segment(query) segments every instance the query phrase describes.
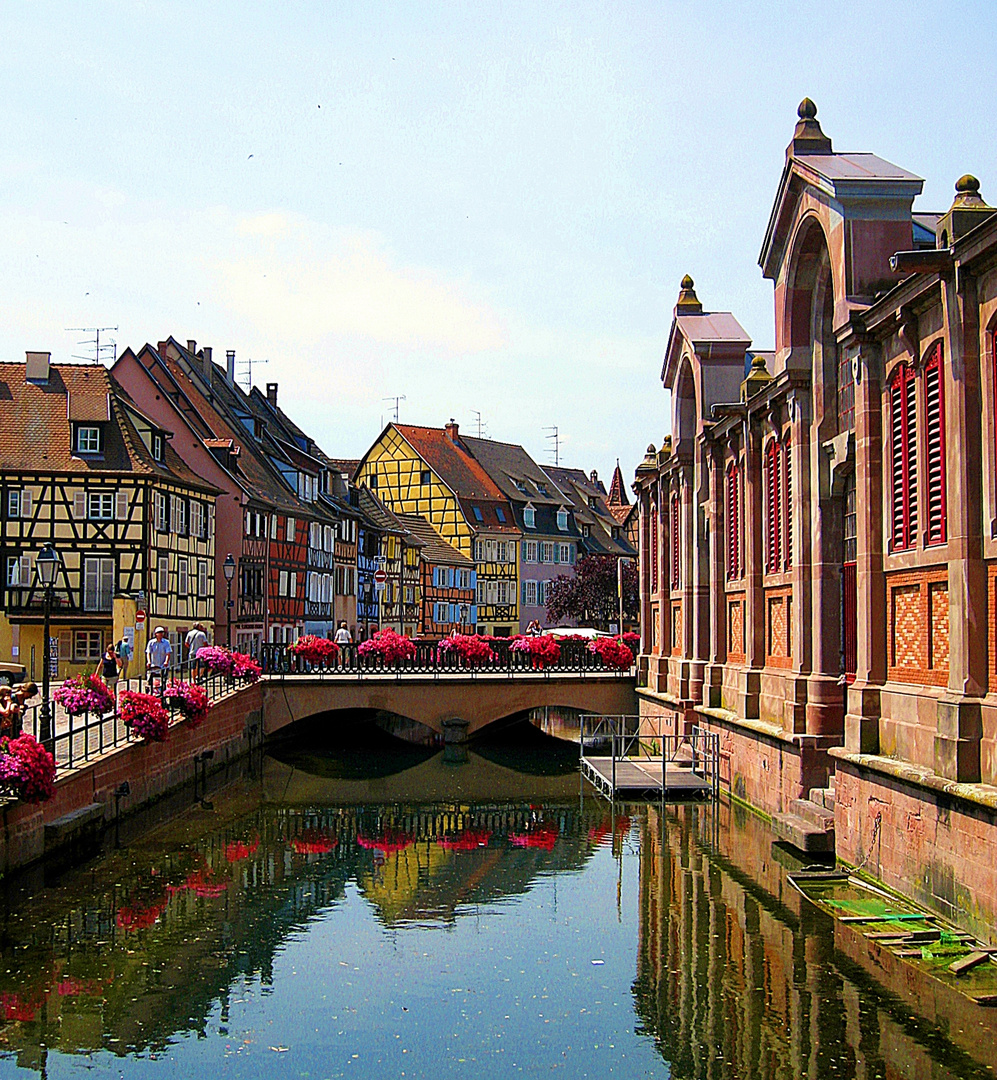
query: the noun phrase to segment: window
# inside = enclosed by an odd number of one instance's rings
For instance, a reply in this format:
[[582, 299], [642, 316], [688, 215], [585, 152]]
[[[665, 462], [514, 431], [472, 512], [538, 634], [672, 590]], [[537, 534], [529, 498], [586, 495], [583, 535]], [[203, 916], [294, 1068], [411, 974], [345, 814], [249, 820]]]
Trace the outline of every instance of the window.
[[323, 574], [321, 585], [321, 603], [331, 603], [333, 598], [333, 576], [330, 574]]
[[486, 597], [487, 595], [486, 582], [479, 578], [477, 583], [476, 594], [476, 599], [478, 604], [484, 604], [487, 602]]
[[496, 517], [500, 523], [506, 523], [506, 517], [504, 511], [500, 506], [495, 508]]
[[294, 542], [296, 537], [296, 519], [289, 515], [286, 520], [286, 540], [289, 542]]
[[153, 433], [151, 440], [151, 452], [153, 457], [157, 462], [161, 462], [163, 458], [163, 439], [161, 434]]
[[513, 481], [517, 489], [523, 494], [528, 494], [528, 489], [523, 479], [513, 478]]
[[837, 394], [838, 398], [839, 434], [854, 429], [855, 417], [855, 389], [851, 359], [845, 350], [841, 349], [838, 357], [837, 374]]
[[529, 505], [524, 508], [523, 514], [524, 524], [526, 528], [534, 529], [536, 526], [535, 519], [536, 515], [535, 508]]
[[926, 494], [927, 512], [927, 528], [926, 545], [945, 543], [947, 536], [944, 400], [944, 392], [942, 382], [942, 345], [938, 341], [924, 369]]
[[278, 595], [283, 596], [288, 596], [288, 572], [285, 570], [280, 570], [278, 577]]
[[431, 470], [426, 469], [421, 471], [420, 476], [420, 481], [422, 486], [427, 486], [431, 484]]
[[539, 546], [540, 563], [554, 563], [554, 558], [555, 542], [542, 541]]
[[512, 583], [507, 580], [502, 580], [494, 583], [496, 587], [496, 603], [504, 605], [512, 603]]
[[475, 562], [480, 562], [484, 560], [484, 545], [482, 541], [475, 540], [473, 546], [473, 556]]
[[335, 529], [329, 525], [323, 526], [323, 541], [322, 546], [324, 551], [331, 553], [334, 551], [335, 539]]
[[100, 659], [103, 650], [101, 630], [78, 630], [74, 632], [73, 658], [77, 661], [95, 661]]
[[434, 604], [434, 614], [433, 618], [435, 623], [440, 624], [449, 622], [449, 611], [450, 605], [446, 603], [438, 602]]
[[471, 588], [471, 571], [467, 569], [458, 569], [455, 574], [455, 583], [456, 587], [464, 590]]
[[31, 489], [13, 489], [8, 492], [8, 518], [30, 518], [32, 514], [33, 495]]
[[792, 565], [791, 490], [792, 484], [789, 448], [785, 440], [771, 439], [764, 456], [765, 480], [765, 572], [776, 573], [790, 569]]
[[473, 516], [478, 523], [485, 521], [481, 510], [478, 506], [472, 506]]
[[561, 543], [559, 546], [559, 550], [558, 554], [560, 564], [569, 565], [572, 563], [571, 554], [571, 547], [573, 546], [566, 543]]
[[205, 508], [204, 504], [196, 500], [191, 500], [190, 505], [190, 533], [193, 537], [200, 538], [204, 538], [206, 534], [205, 523]]
[[208, 591], [209, 569], [207, 560], [198, 560], [198, 570], [197, 579], [198, 577], [197, 591], [199, 597], [208, 597]]
[[115, 501], [113, 492], [93, 491], [88, 493], [88, 518], [92, 520], [114, 520], [114, 507]]
[[169, 594], [169, 557], [165, 554], [159, 554], [157, 562], [157, 592], [162, 596]]
[[528, 606], [537, 606], [537, 581], [524, 580], [522, 583], [522, 604]]
[[524, 563], [536, 563], [538, 560], [538, 542], [534, 540], [524, 540], [522, 546], [522, 558]]
[[369, 477], [370, 489], [376, 491], [378, 488], [378, 478], [376, 473], [371, 472]]
[[567, 531], [568, 527], [568, 513], [566, 509], [560, 508], [557, 512], [557, 527], [559, 531]]
[[670, 507], [671, 574], [671, 587], [674, 589], [679, 587], [681, 583], [681, 523], [680, 500], [678, 494], [673, 494], [671, 498]]
[[113, 557], [98, 557], [84, 559], [84, 611], [111, 611], [115, 586], [115, 565]]
[[415, 587], [411, 585], [404, 585], [403, 592], [404, 603], [410, 605], [415, 603]]
[[[656, 503], [652, 502], [650, 508], [650, 550], [651, 572], [651, 592], [655, 594], [658, 590], [659, 546], [659, 530], [658, 509]], [[583, 536], [587, 536], [587, 526], [583, 526]]]
[[189, 583], [189, 565], [186, 557], [177, 557], [177, 590], [179, 597], [186, 599], [190, 592]]
[[546, 484], [542, 482], [536, 482], [535, 485], [537, 489], [538, 493], [544, 496], [548, 496], [548, 490]]
[[[273, 514], [270, 518], [270, 539], [276, 540], [278, 536], [279, 524], [278, 514]], [[262, 521], [263, 522], [262, 531], [258, 535], [265, 537], [267, 536], [267, 519], [264, 514]]]
[[[168, 532], [168, 524], [167, 497], [163, 492], [157, 491], [154, 494], [154, 519], [155, 529], [160, 532]], [[247, 513], [247, 521], [249, 516]]]
[[726, 492], [725, 496], [727, 536], [727, 579], [736, 579], [742, 577], [741, 510], [741, 470], [739, 462], [733, 461], [728, 467], [726, 475]]
[[172, 532], [178, 535], [184, 535], [187, 531], [187, 501], [183, 498], [179, 496], [171, 495], [171, 518]]
[[32, 583], [31, 578], [31, 557], [27, 554], [18, 556], [9, 556], [7, 560], [6, 583], [9, 587], [30, 587]]
[[501, 562], [505, 562], [509, 561], [508, 552], [508, 543], [504, 541], [498, 541], [496, 545], [497, 553], [497, 561]]
[[917, 513], [916, 414], [914, 372], [905, 364], [900, 364], [890, 383], [892, 507], [892, 550], [905, 550], [913, 547], [916, 541]]
[[101, 450], [101, 429], [97, 426], [81, 426], [77, 427], [77, 436], [76, 449], [79, 454], [91, 453], [99, 453]]

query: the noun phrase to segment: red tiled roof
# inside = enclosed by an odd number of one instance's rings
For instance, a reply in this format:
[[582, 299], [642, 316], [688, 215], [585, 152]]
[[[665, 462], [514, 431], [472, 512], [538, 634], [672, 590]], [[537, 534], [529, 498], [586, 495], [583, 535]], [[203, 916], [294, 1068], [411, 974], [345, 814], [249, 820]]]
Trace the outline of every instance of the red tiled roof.
[[619, 460], [617, 460], [611, 483], [608, 499], [608, 505], [612, 513], [617, 517], [614, 508], [624, 508], [629, 506], [629, 500], [627, 496], [625, 484], [621, 469], [619, 464]]

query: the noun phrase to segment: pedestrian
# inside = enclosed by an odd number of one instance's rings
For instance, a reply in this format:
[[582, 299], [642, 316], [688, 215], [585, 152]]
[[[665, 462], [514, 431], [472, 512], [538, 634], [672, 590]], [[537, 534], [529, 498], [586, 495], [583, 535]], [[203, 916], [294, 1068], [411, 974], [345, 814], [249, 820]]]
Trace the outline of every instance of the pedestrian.
[[345, 620], [341, 620], [334, 636], [334, 641], [337, 646], [343, 646], [352, 644], [352, 636]]
[[13, 700], [11, 687], [3, 684], [0, 688], [0, 735], [12, 735], [14, 719], [16, 712]]
[[96, 668], [94, 674], [100, 676], [116, 702], [116, 687], [119, 677], [121, 664], [113, 643], [108, 642], [103, 655]]
[[171, 664], [172, 652], [172, 647], [166, 635], [166, 629], [161, 626], [157, 626], [154, 631], [154, 637], [147, 644], [146, 651], [148, 687], [150, 692], [154, 692], [156, 679], [159, 678], [160, 690], [164, 688], [166, 674]]
[[11, 734], [16, 737], [21, 734], [28, 701], [39, 694], [37, 684], [33, 681], [27, 681], [14, 687], [12, 693], [12, 721]]
[[185, 641], [185, 647], [187, 651], [187, 660], [190, 665], [195, 679], [199, 677], [202, 666], [201, 662], [196, 659], [198, 652], [208, 644], [207, 632], [201, 623], [196, 623], [186, 636]]
[[133, 655], [133, 649], [132, 645], [128, 639], [124, 637], [115, 646], [120, 663], [120, 679], [127, 680], [128, 675], [128, 667]]

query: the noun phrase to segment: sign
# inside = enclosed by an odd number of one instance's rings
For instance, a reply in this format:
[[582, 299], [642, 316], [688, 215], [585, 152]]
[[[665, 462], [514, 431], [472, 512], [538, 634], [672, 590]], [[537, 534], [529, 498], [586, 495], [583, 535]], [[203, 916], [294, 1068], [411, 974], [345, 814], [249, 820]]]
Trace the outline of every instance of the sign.
[[387, 582], [387, 574], [385, 570], [380, 567], [373, 575], [375, 587], [379, 592], [384, 590]]
[[56, 678], [58, 677], [59, 649], [57, 637], [50, 636], [49, 641], [48, 657], [49, 675]]
[[146, 618], [146, 610], [138, 609], [135, 614], [135, 621], [137, 626], [141, 626], [145, 622]]

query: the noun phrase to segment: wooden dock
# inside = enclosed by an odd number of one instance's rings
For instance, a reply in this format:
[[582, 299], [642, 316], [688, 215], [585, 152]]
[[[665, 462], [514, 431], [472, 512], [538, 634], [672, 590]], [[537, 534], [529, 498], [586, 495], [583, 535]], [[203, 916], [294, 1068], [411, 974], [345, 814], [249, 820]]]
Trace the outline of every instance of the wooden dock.
[[663, 761], [661, 757], [616, 757], [615, 762], [611, 756], [596, 756], [582, 755], [581, 760], [582, 773], [602, 794], [611, 799], [681, 799], [711, 797], [714, 793], [714, 784], [712, 780], [693, 771], [690, 762]]

